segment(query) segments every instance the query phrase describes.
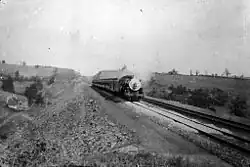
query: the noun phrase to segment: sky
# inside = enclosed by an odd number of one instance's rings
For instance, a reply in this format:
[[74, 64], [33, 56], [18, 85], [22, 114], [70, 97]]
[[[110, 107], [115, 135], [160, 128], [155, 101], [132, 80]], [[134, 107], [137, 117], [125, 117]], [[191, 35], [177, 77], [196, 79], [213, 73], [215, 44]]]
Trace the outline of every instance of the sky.
[[72, 1], [66, 0], [4, 0], [8, 2], [0, 8], [0, 59], [4, 59], [11, 64], [22, 60], [30, 64], [43, 64], [76, 69], [85, 75], [95, 75], [99, 70], [116, 69], [126, 64], [128, 68], [143, 75], [149, 72], [167, 72], [174, 68], [181, 73], [189, 73], [190, 69], [204, 72], [221, 74], [227, 67], [232, 74], [250, 76], [250, 42], [248, 33], [250, 26], [250, 0], [244, 0], [90, 0], [76, 0]]

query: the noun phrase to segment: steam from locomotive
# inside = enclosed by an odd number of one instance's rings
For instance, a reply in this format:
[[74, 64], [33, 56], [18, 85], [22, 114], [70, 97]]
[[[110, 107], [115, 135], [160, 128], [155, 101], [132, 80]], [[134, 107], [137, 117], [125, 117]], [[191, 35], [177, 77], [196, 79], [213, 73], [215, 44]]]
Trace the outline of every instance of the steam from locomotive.
[[105, 89], [125, 97], [126, 98], [131, 101], [140, 101], [141, 98], [143, 98], [143, 90], [141, 81], [137, 78], [135, 76], [133, 73], [125, 69], [120, 70], [101, 71], [96, 75], [95, 75], [93, 80], [92, 83], [93, 86]]

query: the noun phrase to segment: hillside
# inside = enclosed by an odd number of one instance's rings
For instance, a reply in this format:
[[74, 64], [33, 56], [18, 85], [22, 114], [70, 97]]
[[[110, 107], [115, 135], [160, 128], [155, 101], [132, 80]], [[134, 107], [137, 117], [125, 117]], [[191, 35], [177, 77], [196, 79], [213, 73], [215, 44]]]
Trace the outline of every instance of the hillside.
[[233, 116], [248, 117], [249, 119], [250, 113], [250, 80], [244, 79], [238, 79], [222, 77], [200, 76], [176, 75], [172, 75], [161, 73], [153, 73], [150, 80], [146, 83], [144, 87], [144, 91], [146, 95], [167, 100], [179, 101], [179, 102], [203, 108], [210, 108], [211, 110], [215, 110], [218, 116]]
[[[165, 129], [160, 132], [158, 125], [154, 124], [146, 117], [139, 117], [137, 113], [127, 112], [129, 108], [119, 107], [106, 100], [85, 83], [92, 77], [81, 77], [71, 69], [58, 69], [55, 82], [51, 85], [45, 86], [44, 90], [46, 91], [49, 104], [45, 105], [30, 105], [30, 109], [26, 111], [15, 112], [4, 106], [4, 103], [0, 107], [0, 166], [85, 166], [98, 166], [93, 164], [99, 163], [112, 164], [111, 166], [118, 166], [124, 162], [132, 166], [145, 163], [154, 165], [180, 163], [201, 166], [208, 164], [223, 163], [218, 161], [218, 158], [206, 153], [195, 145], [186, 141], [172, 132], [165, 132]], [[27, 81], [19, 81], [14, 83], [15, 89], [18, 87], [19, 91], [29, 84]], [[171, 152], [170, 156], [162, 155], [162, 148], [169, 150], [169, 145], [176, 150]], [[190, 158], [195, 159], [195, 162], [189, 162], [189, 158], [185, 156], [181, 157], [175, 152], [179, 152], [180, 147], [181, 153], [188, 152]], [[169, 142], [161, 139], [163, 134], [172, 140], [176, 141], [176, 148], [173, 142]], [[0, 90], [2, 102], [10, 94]], [[203, 152], [204, 156], [196, 158], [197, 152]], [[134, 120], [134, 118], [139, 118], [138, 120]], [[149, 128], [151, 133], [148, 134]], [[156, 150], [151, 154], [152, 150]]]
[[[161, 87], [167, 87], [171, 85], [172, 84], [176, 86], [177, 85], [182, 85], [190, 89], [206, 88], [210, 89], [214, 88], [218, 88], [224, 91], [230, 92], [241, 93], [246, 93], [249, 97], [250, 95], [250, 80], [244, 80], [238, 79], [217, 77], [197, 76], [182, 75], [178, 75], [158, 74], [156, 73], [151, 76], [155, 78], [155, 79], [158, 86]], [[148, 85], [145, 86], [145, 91], [148, 91], [150, 87]]]
[[0, 64], [0, 68], [1, 72], [3, 71], [8, 73], [9, 74], [13, 74], [18, 70], [20, 74], [20, 75], [29, 77], [32, 76], [51, 76], [53, 73], [54, 68], [52, 67], [41, 67], [35, 68], [34, 66], [30, 66], [28, 65], [24, 66], [13, 64]]

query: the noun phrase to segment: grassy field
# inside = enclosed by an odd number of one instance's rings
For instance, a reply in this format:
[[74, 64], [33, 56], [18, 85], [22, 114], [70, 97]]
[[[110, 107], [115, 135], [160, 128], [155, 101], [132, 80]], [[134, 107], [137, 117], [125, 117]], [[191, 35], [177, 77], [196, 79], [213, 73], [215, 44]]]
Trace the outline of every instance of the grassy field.
[[191, 89], [204, 88], [218, 88], [223, 90], [226, 91], [240, 92], [241, 93], [246, 92], [249, 96], [250, 94], [250, 89], [249, 91], [250, 85], [250, 80], [245, 80], [229, 78], [217, 78], [202, 76], [198, 76], [178, 75], [159, 74], [155, 74], [154, 76], [159, 86], [167, 87], [171, 85], [171, 84], [176, 85], [182, 85], [187, 87]]
[[43, 67], [35, 68], [34, 66], [30, 66], [28, 65], [24, 66], [13, 64], [0, 64], [0, 68], [1, 72], [4, 71], [6, 73], [14, 75], [14, 73], [18, 70], [20, 75], [27, 77], [33, 76], [37, 76], [46, 77], [51, 76], [53, 73], [54, 68], [52, 67]]
[[[212, 90], [210, 89], [216, 88], [220, 89], [227, 93], [229, 96], [240, 95], [246, 98], [248, 109], [247, 109], [249, 113], [250, 108], [250, 80], [242, 79], [238, 79], [222, 77], [197, 76], [179, 75], [173, 75], [157, 73], [153, 73], [152, 78], [154, 79], [154, 83], [153, 84], [149, 82], [145, 84], [144, 90], [146, 94], [151, 91], [152, 91], [153, 88], [160, 90], [161, 89], [168, 89], [171, 84], [176, 87], [176, 86], [180, 85], [184, 86], [188, 89], [192, 90], [202, 88]], [[226, 114], [227, 116], [229, 113], [229, 111], [226, 105], [224, 106], [215, 106], [217, 114], [222, 115]]]

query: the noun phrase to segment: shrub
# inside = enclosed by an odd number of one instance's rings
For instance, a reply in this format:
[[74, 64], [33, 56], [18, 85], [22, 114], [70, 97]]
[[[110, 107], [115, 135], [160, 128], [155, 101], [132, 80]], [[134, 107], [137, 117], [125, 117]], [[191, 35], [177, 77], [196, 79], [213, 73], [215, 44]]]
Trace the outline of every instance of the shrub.
[[209, 106], [208, 109], [212, 111], [216, 112], [216, 110], [213, 106]]
[[48, 85], [50, 85], [54, 83], [55, 81], [55, 75], [54, 75], [51, 77], [50, 78], [47, 84]]
[[157, 92], [156, 88], [152, 88], [152, 90], [150, 90], [147, 94], [147, 95], [152, 97], [156, 97]]
[[181, 85], [178, 85], [176, 88], [176, 94], [185, 94], [187, 91], [186, 87]]
[[36, 82], [30, 85], [30, 86], [25, 89], [25, 93], [24, 94], [28, 99], [29, 106], [30, 105], [34, 104], [32, 103], [43, 105], [45, 103], [44, 98], [42, 91], [43, 89], [43, 85], [41, 81], [42, 80], [37, 80]]
[[54, 68], [53, 71], [54, 75], [55, 74], [58, 72], [58, 68]]
[[228, 94], [220, 89], [216, 88], [213, 88], [210, 93], [210, 95], [212, 99], [213, 104], [219, 106], [224, 106], [225, 104], [228, 100]]
[[151, 86], [156, 83], [156, 81], [155, 77], [151, 76], [150, 81], [149, 79], [148, 85]]
[[247, 102], [246, 98], [242, 96], [238, 95], [237, 96], [232, 98], [230, 102], [228, 107], [229, 107], [231, 114], [233, 114], [237, 116], [243, 117], [246, 116]]
[[167, 89], [163, 88], [157, 88], [153, 87], [147, 94], [149, 96], [159, 98], [165, 99], [169, 100], [171, 98], [171, 94], [168, 90], [167, 92]]
[[204, 89], [195, 89], [192, 93], [191, 91], [191, 95], [188, 99], [188, 104], [193, 105], [198, 107], [207, 108], [211, 105], [211, 98], [210, 100], [208, 90]]
[[37, 82], [40, 82], [41, 80], [42, 79], [38, 76], [32, 76], [32, 78], [31, 76], [29, 80]]
[[188, 93], [187, 90], [187, 88], [185, 86], [179, 85], [176, 87], [175, 88], [173, 84], [172, 84], [167, 88], [173, 92], [171, 93], [178, 95], [182, 95]]
[[3, 77], [2, 84], [2, 89], [5, 91], [12, 93], [14, 93], [14, 85], [12, 77], [9, 75], [7, 77]]
[[167, 88], [172, 91], [173, 91], [174, 87], [174, 85], [172, 84]]
[[15, 80], [19, 80], [20, 74], [18, 70], [15, 72]]
[[24, 80], [24, 76], [20, 75], [19, 77], [19, 81], [23, 81]]
[[23, 81], [31, 81], [31, 77], [25, 76], [23, 76]]
[[157, 97], [164, 99], [168, 99], [169, 95], [169, 94], [166, 90], [165, 88], [160, 88], [162, 89], [156, 89], [156, 93], [157, 91], [156, 96]]

